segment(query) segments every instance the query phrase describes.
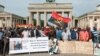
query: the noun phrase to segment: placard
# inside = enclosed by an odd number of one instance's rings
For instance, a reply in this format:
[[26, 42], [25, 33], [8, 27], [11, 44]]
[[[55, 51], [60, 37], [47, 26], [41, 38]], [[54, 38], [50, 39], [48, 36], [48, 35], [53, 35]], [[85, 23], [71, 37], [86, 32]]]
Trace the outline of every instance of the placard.
[[48, 51], [48, 45], [49, 47], [48, 41], [48, 37], [40, 37], [36, 38], [35, 37], [31, 38], [10, 38], [9, 42], [10, 40], [9, 49], [10, 47], [9, 52], [9, 54], [21, 53], [34, 52], [39, 52]]

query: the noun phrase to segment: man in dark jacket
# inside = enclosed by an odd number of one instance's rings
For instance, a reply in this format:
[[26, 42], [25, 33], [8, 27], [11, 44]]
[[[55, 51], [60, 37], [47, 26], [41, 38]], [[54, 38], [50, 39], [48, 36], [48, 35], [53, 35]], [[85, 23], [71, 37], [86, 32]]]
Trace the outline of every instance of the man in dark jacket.
[[70, 30], [71, 34], [71, 40], [77, 40], [78, 36], [77, 32], [73, 29], [75, 28], [73, 28]]
[[31, 37], [41, 37], [39, 30], [40, 29], [38, 29], [34, 27], [34, 28], [31, 29]]

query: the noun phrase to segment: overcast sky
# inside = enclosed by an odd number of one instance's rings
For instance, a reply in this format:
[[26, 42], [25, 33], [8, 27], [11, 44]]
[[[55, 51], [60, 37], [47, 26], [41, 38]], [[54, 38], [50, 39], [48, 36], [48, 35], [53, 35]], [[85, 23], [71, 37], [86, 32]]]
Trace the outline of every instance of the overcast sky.
[[[22, 16], [26, 17], [27, 15], [28, 17], [28, 8], [27, 8], [29, 5], [29, 3], [42, 3], [46, 1], [44, 0], [0, 0], [0, 4], [1, 4], [5, 6], [5, 11], [9, 12]], [[96, 6], [100, 4], [100, 0], [56, 0], [57, 3], [72, 3], [73, 7], [73, 15], [75, 16], [79, 16], [87, 12], [90, 12], [96, 10]]]

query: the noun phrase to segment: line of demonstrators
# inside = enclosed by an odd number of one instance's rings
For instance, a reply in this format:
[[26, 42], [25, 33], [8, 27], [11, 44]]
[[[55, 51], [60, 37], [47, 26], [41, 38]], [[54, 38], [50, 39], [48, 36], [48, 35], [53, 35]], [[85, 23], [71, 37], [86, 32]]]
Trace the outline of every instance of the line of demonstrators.
[[[56, 42], [58, 41], [86, 41], [87, 42], [91, 40], [95, 43], [96, 43], [100, 44], [100, 31], [98, 30], [94, 27], [93, 30], [89, 30], [91, 29], [88, 27], [86, 29], [82, 29], [77, 27], [70, 28], [72, 29], [67, 28], [63, 29], [60, 27], [55, 27], [57, 28], [51, 27], [41, 27], [39, 26], [35, 27], [36, 26], [29, 28], [0, 28], [0, 54], [3, 54], [4, 46], [6, 42], [6, 48], [5, 46], [6, 49], [5, 50], [7, 54], [9, 51], [9, 38], [28, 38], [37, 37], [35, 38], [42, 37], [49, 37], [50, 42], [49, 46], [51, 47], [49, 51], [50, 55], [51, 54], [57, 53], [58, 47], [56, 46], [60, 45]], [[96, 47], [96, 48], [100, 48], [97, 44]]]

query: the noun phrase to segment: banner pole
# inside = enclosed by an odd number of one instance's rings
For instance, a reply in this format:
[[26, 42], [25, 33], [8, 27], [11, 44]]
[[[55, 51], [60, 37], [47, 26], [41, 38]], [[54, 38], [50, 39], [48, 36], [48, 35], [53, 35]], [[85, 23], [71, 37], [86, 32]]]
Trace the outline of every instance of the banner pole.
[[7, 40], [5, 39], [4, 38], [4, 43], [3, 52], [3, 56], [6, 56], [6, 52], [5, 54], [6, 50], [6, 46], [7, 42], [6, 44]]

